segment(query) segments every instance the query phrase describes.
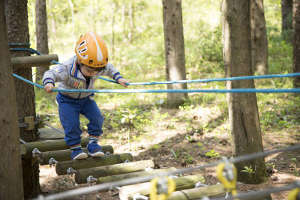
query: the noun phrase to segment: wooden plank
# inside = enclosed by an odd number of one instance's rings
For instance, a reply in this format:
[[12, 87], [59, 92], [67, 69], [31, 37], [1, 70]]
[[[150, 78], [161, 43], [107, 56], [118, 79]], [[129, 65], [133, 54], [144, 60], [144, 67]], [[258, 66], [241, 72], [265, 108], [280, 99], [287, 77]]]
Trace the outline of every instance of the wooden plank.
[[[150, 182], [146, 182], [146, 183], [137, 184], [133, 185], [123, 186], [119, 191], [119, 198], [122, 200], [128, 200], [128, 199], [132, 200], [135, 194], [140, 194], [145, 196], [149, 196], [150, 190]], [[199, 174], [197, 175], [192, 175], [175, 178], [174, 179], [174, 180], [176, 184], [176, 191], [187, 189], [194, 188], [196, 183], [198, 182], [202, 182], [204, 178], [203, 177], [203, 176]]]
[[[25, 148], [25, 152], [23, 149], [22, 154], [23, 152], [22, 156], [26, 156], [25, 157], [32, 154], [32, 150], [35, 148], [42, 152], [49, 151], [62, 150], [70, 148], [66, 145], [66, 144], [63, 138], [60, 140], [41, 141], [31, 142], [29, 142], [25, 144], [21, 144], [22, 147], [20, 148]], [[89, 138], [82, 138], [81, 143], [82, 146], [86, 146], [88, 144]]]
[[44, 66], [48, 66], [52, 64], [51, 61], [58, 61], [58, 57], [57, 54], [51, 54], [47, 55], [29, 56], [17, 57], [13, 57], [11, 58], [11, 62], [14, 68], [15, 67], [27, 67], [40, 66], [38, 67]]
[[67, 169], [71, 167], [72, 168], [76, 170], [80, 169], [96, 167], [108, 165], [116, 164], [125, 162], [126, 160], [130, 161], [134, 160], [133, 159], [132, 155], [128, 153], [123, 153], [125, 154], [115, 154], [101, 157], [95, 158], [90, 157], [86, 159], [80, 160], [74, 160], [59, 162], [56, 165], [56, 172], [58, 175], [62, 175], [67, 174]]
[[[49, 164], [49, 160], [50, 158], [54, 158], [57, 161], [66, 161], [71, 159], [71, 150], [69, 149], [65, 150], [60, 150], [52, 151], [42, 152], [39, 157], [39, 161], [41, 165], [45, 165]], [[113, 154], [113, 147], [109, 145], [104, 145], [106, 146], [102, 146], [102, 149], [104, 153], [108, 153]], [[86, 148], [82, 148], [82, 150], [86, 153], [87, 153], [87, 149]]]
[[140, 161], [125, 163], [118, 164], [106, 166], [97, 167], [84, 169], [77, 170], [75, 174], [75, 180], [77, 184], [85, 183], [87, 182], [87, 178], [88, 176], [92, 176], [95, 178], [114, 175], [119, 174], [124, 174], [138, 171], [142, 171], [146, 169], [147, 168], [153, 168], [155, 163], [151, 160], [143, 160], [141, 161]]
[[148, 171], [143, 171], [135, 172], [124, 174], [108, 176], [104, 177], [100, 177], [97, 179], [97, 183], [106, 183], [110, 182], [119, 181], [125, 179], [133, 178], [135, 177], [148, 176], [160, 173], [169, 172], [175, 171], [177, 169], [173, 167], [172, 168], [160, 169], [155, 169]]

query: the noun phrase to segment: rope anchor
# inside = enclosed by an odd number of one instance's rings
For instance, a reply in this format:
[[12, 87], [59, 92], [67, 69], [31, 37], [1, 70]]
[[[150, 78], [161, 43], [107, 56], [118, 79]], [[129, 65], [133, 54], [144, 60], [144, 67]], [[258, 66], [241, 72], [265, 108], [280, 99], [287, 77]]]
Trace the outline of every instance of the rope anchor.
[[150, 199], [153, 200], [165, 200], [175, 191], [176, 185], [173, 179], [168, 177], [164, 177], [160, 178], [156, 178], [152, 179], [151, 183], [150, 194]]
[[223, 157], [224, 162], [220, 163], [217, 167], [216, 171], [217, 177], [224, 187], [227, 192], [227, 193], [231, 193], [232, 196], [236, 196], [237, 194], [236, 188], [237, 178], [237, 171], [234, 165], [228, 161], [228, 159], [224, 157], [224, 159]]

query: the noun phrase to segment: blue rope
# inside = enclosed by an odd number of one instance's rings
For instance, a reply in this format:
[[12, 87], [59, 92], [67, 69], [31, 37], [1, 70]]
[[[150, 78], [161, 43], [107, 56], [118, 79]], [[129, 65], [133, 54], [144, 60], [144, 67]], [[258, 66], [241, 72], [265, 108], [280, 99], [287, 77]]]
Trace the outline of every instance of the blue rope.
[[[185, 83], [205, 83], [209, 82], [226, 81], [242, 80], [259, 79], [275, 78], [292, 77], [300, 76], [300, 73], [290, 73], [288, 74], [278, 74], [268, 75], [250, 76], [232, 77], [228, 78], [224, 78], [206, 79], [186, 80], [169, 81], [155, 82], [144, 82], [132, 83], [128, 83], [128, 85], [147, 85], [166, 84]], [[101, 77], [99, 77], [99, 79], [115, 83], [117, 83], [116, 81], [109, 79]]]
[[30, 48], [10, 48], [11, 51], [27, 51], [31, 53], [32, 54], [42, 55], [40, 53], [40, 52], [37, 51], [37, 50]]
[[[275, 89], [266, 89], [244, 88], [239, 88], [237, 89], [189, 89], [191, 90], [185, 89], [179, 89], [175, 90], [169, 89], [156, 90], [150, 89], [149, 90], [143, 89], [108, 89], [104, 90], [90, 89], [54, 89], [51, 91], [55, 92], [80, 93], [78, 92], [85, 93], [300, 93], [300, 88]], [[39, 88], [44, 88], [44, 87], [38, 84], [28, 80], [18, 75], [13, 73], [12, 75], [17, 78], [35, 86]]]

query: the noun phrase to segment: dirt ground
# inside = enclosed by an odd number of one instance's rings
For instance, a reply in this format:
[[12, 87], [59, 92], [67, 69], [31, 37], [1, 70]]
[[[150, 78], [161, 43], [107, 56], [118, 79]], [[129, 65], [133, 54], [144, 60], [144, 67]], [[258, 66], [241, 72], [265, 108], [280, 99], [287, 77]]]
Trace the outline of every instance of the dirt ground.
[[[203, 110], [200, 114], [193, 116], [195, 120], [205, 120], [211, 123], [215, 123], [213, 130], [193, 130], [189, 132], [179, 122], [175, 124], [176, 128], [170, 127], [168, 121], [161, 121], [153, 130], [147, 130], [143, 137], [138, 141], [134, 141], [128, 142], [125, 137], [117, 141], [114, 139], [102, 139], [99, 143], [113, 146], [115, 153], [122, 153], [129, 152], [134, 156], [134, 160], [141, 160], [152, 159], [155, 163], [156, 168], [176, 167], [178, 169], [200, 165], [215, 161], [219, 159], [223, 156], [230, 157], [232, 154], [232, 144], [230, 135], [228, 133], [228, 123], [220, 123], [216, 119], [221, 117], [212, 110], [208, 111]], [[299, 163], [300, 157], [300, 151], [294, 151], [292, 152], [278, 153], [266, 158], [266, 161], [269, 175], [268, 179], [265, 183], [256, 185], [238, 183], [238, 191], [259, 190], [265, 188], [281, 186], [300, 179]], [[43, 195], [53, 194], [80, 187], [88, 186], [87, 184], [77, 185], [71, 175], [61, 176], [57, 176], [54, 167], [44, 166], [40, 166], [40, 182]], [[266, 131], [263, 135], [264, 150], [279, 148], [298, 143], [300, 132], [298, 128], [296, 129], [288, 129], [276, 132], [270, 132]], [[100, 200], [118, 200], [118, 191], [110, 191], [108, 192], [103, 192], [86, 195], [82, 195], [70, 198], [78, 200]], [[217, 184], [218, 181], [215, 175], [215, 168], [210, 168], [193, 173], [201, 173], [205, 179], [205, 184], [210, 185]], [[281, 192], [272, 195], [272, 200], [278, 200], [287, 199], [288, 192]], [[210, 157], [205, 154], [209, 151], [216, 154]]]

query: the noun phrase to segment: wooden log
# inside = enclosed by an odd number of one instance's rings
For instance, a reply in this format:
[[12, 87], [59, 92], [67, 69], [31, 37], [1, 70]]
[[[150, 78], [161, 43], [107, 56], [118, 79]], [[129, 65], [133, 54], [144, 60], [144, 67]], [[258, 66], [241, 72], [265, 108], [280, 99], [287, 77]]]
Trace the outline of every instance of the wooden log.
[[77, 170], [75, 174], [75, 180], [77, 184], [85, 183], [87, 182], [87, 178], [88, 176], [92, 176], [95, 178], [114, 175], [119, 174], [123, 174], [128, 173], [145, 170], [145, 168], [153, 168], [155, 163], [151, 160], [143, 160], [141, 161], [140, 161], [125, 163], [118, 164], [91, 168]]
[[[47, 151], [51, 151], [67, 149], [69, 148], [63, 139], [59, 140], [42, 141], [30, 142], [29, 142], [25, 144], [21, 144], [22, 148], [26, 148], [25, 152], [23, 151], [24, 154], [21, 156], [26, 156], [31, 155], [33, 149], [36, 148], [40, 151], [43, 152]], [[85, 147], [88, 143], [89, 139], [87, 138], [83, 138], [81, 141], [81, 145]]]
[[[145, 196], [149, 196], [150, 190], [150, 182], [146, 182], [146, 183], [137, 184], [133, 185], [123, 186], [119, 191], [119, 198], [122, 200], [128, 200], [128, 199], [132, 200], [135, 194], [140, 194]], [[186, 189], [194, 188], [196, 183], [198, 182], [202, 182], [204, 178], [203, 177], [202, 175], [188, 175], [190, 176], [186, 176], [175, 178], [174, 180], [176, 184], [176, 191], [178, 191]]]
[[206, 196], [210, 197], [220, 195], [226, 193], [222, 184], [218, 184], [216, 185], [208, 186], [184, 190], [173, 192], [168, 199], [169, 200], [192, 200], [199, 199]]
[[90, 157], [86, 159], [80, 160], [74, 160], [59, 162], [56, 165], [56, 173], [59, 175], [67, 174], [67, 169], [71, 167], [72, 168], [76, 170], [80, 169], [96, 167], [115, 164], [122, 163], [127, 160], [130, 161], [134, 160], [133, 159], [132, 155], [128, 153], [123, 153], [125, 154], [115, 154], [101, 157], [95, 158]]
[[103, 177], [99, 177], [97, 180], [97, 182], [98, 184], [103, 183], [118, 181], [125, 179], [131, 178], [135, 177], [148, 176], [159, 173], [175, 171], [177, 169], [173, 167], [172, 168], [160, 169], [155, 169], [148, 171], [134, 172], [125, 174], [115, 175]]
[[11, 58], [11, 62], [14, 68], [15, 67], [23, 67], [44, 66], [48, 66], [52, 64], [51, 61], [58, 61], [58, 57], [57, 54], [51, 54], [47, 55], [30, 56], [18, 57], [13, 57]]
[[[69, 149], [65, 150], [61, 150], [53, 151], [42, 152], [40, 156], [39, 157], [39, 161], [41, 165], [45, 165], [49, 164], [49, 160], [50, 158], [54, 158], [57, 161], [66, 161], [71, 159], [71, 150]], [[104, 153], [108, 153], [113, 154], [113, 147], [109, 145], [104, 145], [106, 146], [102, 146], [102, 149]], [[87, 149], [85, 148], [81, 149], [86, 153], [87, 153]]]

